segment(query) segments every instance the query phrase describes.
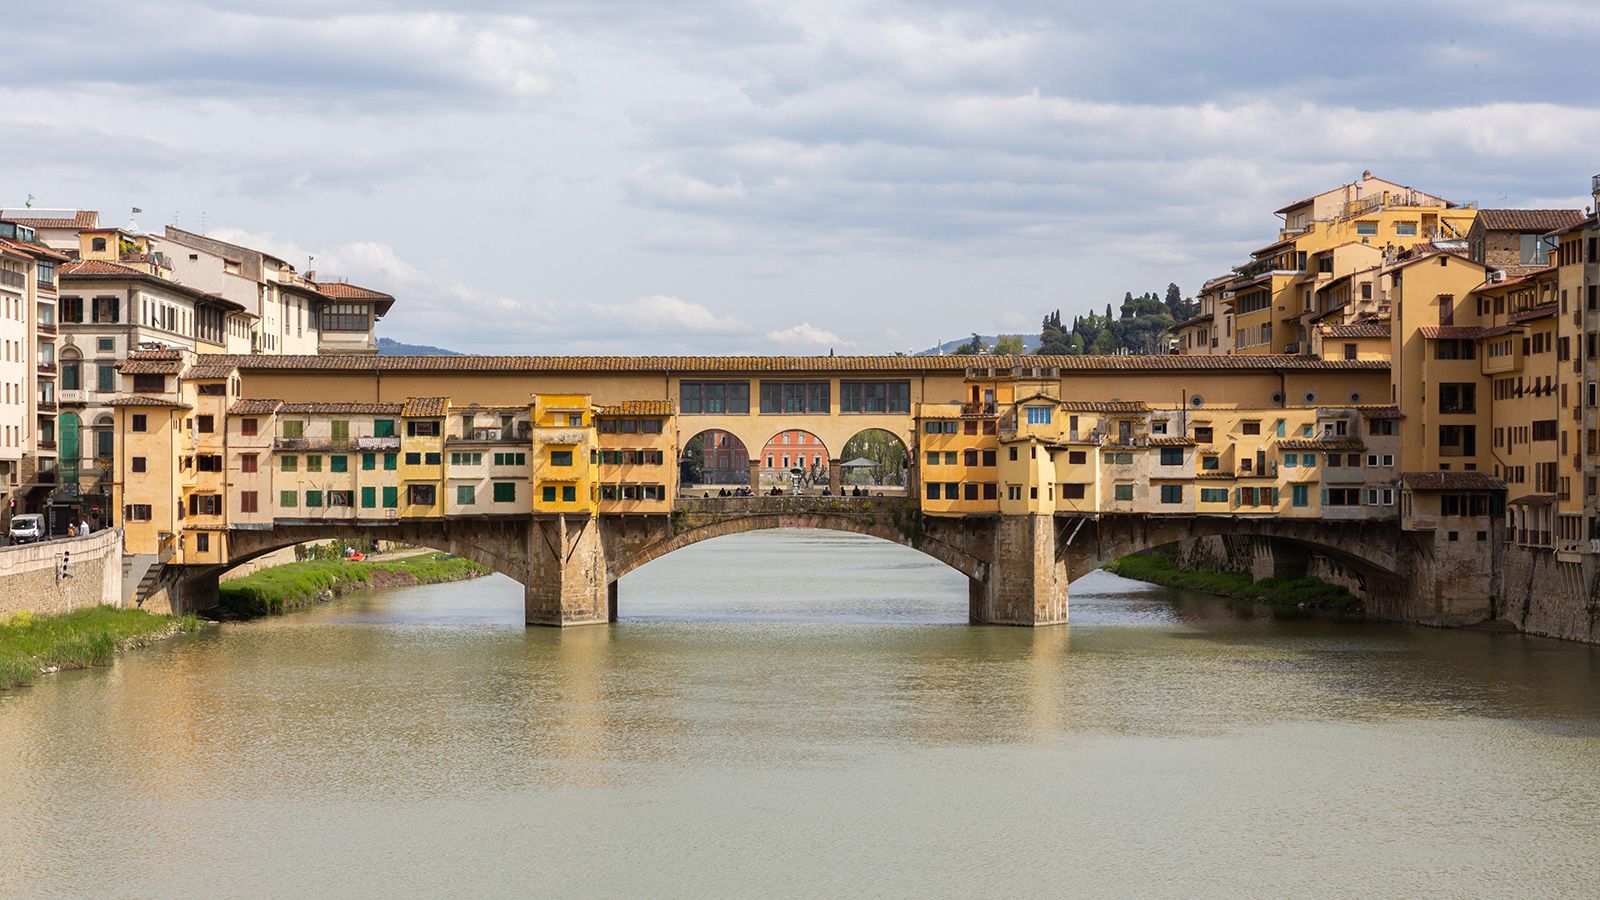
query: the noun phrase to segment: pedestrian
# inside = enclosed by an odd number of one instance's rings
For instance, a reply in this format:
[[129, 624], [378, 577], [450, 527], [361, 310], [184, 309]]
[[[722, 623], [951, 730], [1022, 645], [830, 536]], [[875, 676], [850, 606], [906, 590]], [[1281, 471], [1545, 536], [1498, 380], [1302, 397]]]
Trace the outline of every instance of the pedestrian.
[[77, 526], [69, 522], [67, 533], [67, 537], [73, 537], [77, 536]]
[[81, 519], [79, 526], [79, 536], [85, 536], [90, 534], [92, 530], [86, 517]]

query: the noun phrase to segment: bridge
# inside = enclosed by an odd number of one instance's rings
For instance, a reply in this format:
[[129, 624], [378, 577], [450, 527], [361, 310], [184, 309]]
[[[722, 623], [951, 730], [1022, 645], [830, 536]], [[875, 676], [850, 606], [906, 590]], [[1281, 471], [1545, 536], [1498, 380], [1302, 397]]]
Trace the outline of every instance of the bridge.
[[784, 528], [821, 529], [871, 536], [915, 549], [968, 577], [971, 623], [1036, 626], [1067, 622], [1069, 583], [1111, 561], [1144, 550], [1176, 544], [1192, 565], [1250, 572], [1257, 578], [1296, 578], [1313, 574], [1349, 587], [1377, 617], [1445, 625], [1482, 618], [1444, 595], [1461, 587], [1460, 572], [1439, 578], [1428, 543], [1388, 522], [1306, 522], [1267, 516], [1161, 516], [1118, 514], [950, 518], [924, 515], [915, 499], [903, 497], [810, 496], [678, 498], [670, 516], [523, 516], [491, 519], [406, 521], [383, 525], [328, 522], [281, 523], [270, 530], [243, 529], [230, 536], [234, 557], [224, 566], [171, 565], [161, 574], [157, 605], [186, 612], [215, 604], [219, 576], [232, 567], [297, 543], [335, 539], [398, 541], [458, 554], [524, 585], [526, 621], [532, 625], [574, 625], [615, 621], [618, 616], [618, 583], [622, 577], [665, 554], [725, 535]]

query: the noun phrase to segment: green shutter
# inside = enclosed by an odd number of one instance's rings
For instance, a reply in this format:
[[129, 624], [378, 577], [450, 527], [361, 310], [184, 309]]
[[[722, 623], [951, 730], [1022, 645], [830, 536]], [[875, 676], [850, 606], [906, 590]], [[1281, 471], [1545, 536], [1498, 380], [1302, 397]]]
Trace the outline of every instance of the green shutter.
[[348, 471], [348, 457], [344, 455], [336, 455], [330, 457], [330, 471], [340, 473]]
[[295, 508], [298, 504], [298, 496], [296, 492], [291, 490], [284, 490], [280, 492], [280, 506], [286, 508]]
[[362, 453], [362, 469], [366, 471], [373, 471], [376, 467], [376, 454], [371, 452]]
[[318, 508], [322, 507], [322, 491], [307, 491], [305, 494], [305, 505], [309, 508]]
[[397, 454], [393, 452], [384, 453], [384, 470], [389, 471], [395, 471], [397, 464]]
[[384, 486], [382, 489], [382, 506], [387, 509], [392, 509], [398, 507], [398, 488], [395, 486]]
[[377, 506], [376, 488], [368, 486], [361, 488], [361, 506], [365, 509], [373, 509]]
[[458, 505], [471, 505], [475, 503], [475, 490], [473, 485], [458, 485], [456, 501]]
[[515, 502], [516, 498], [516, 486], [514, 482], [495, 482], [493, 485], [493, 500], [498, 503]]

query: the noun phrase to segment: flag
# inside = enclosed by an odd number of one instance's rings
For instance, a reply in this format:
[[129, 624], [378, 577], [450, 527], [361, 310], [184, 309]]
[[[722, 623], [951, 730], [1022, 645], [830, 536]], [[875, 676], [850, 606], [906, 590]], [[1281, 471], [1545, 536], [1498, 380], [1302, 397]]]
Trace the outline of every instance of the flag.
[[142, 209], [135, 207], [130, 210], [134, 214], [142, 214]]

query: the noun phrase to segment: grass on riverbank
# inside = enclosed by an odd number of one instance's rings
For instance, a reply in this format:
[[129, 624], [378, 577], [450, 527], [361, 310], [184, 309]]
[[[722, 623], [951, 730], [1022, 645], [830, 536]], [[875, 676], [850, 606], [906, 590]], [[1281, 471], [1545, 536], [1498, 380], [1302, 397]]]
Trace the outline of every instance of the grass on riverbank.
[[279, 614], [309, 605], [325, 594], [336, 595], [369, 586], [394, 586], [439, 583], [471, 579], [489, 574], [489, 569], [464, 558], [443, 553], [429, 553], [394, 560], [378, 562], [354, 562], [343, 560], [320, 560], [296, 562], [261, 570], [237, 580], [220, 584], [220, 607], [231, 615], [250, 617]]
[[29, 684], [42, 672], [66, 669], [78, 669], [108, 664], [116, 652], [123, 647], [168, 636], [179, 631], [193, 631], [200, 626], [194, 616], [177, 617], [159, 616], [138, 609], [98, 606], [60, 615], [44, 616], [23, 612], [0, 618], [0, 690]]
[[1345, 615], [1360, 614], [1363, 608], [1361, 601], [1344, 588], [1314, 578], [1253, 580], [1249, 573], [1197, 571], [1180, 568], [1175, 559], [1167, 555], [1151, 553], [1131, 555], [1106, 565], [1104, 569], [1120, 576], [1182, 589], [1267, 603], [1278, 613], [1305, 612], [1324, 612]]

